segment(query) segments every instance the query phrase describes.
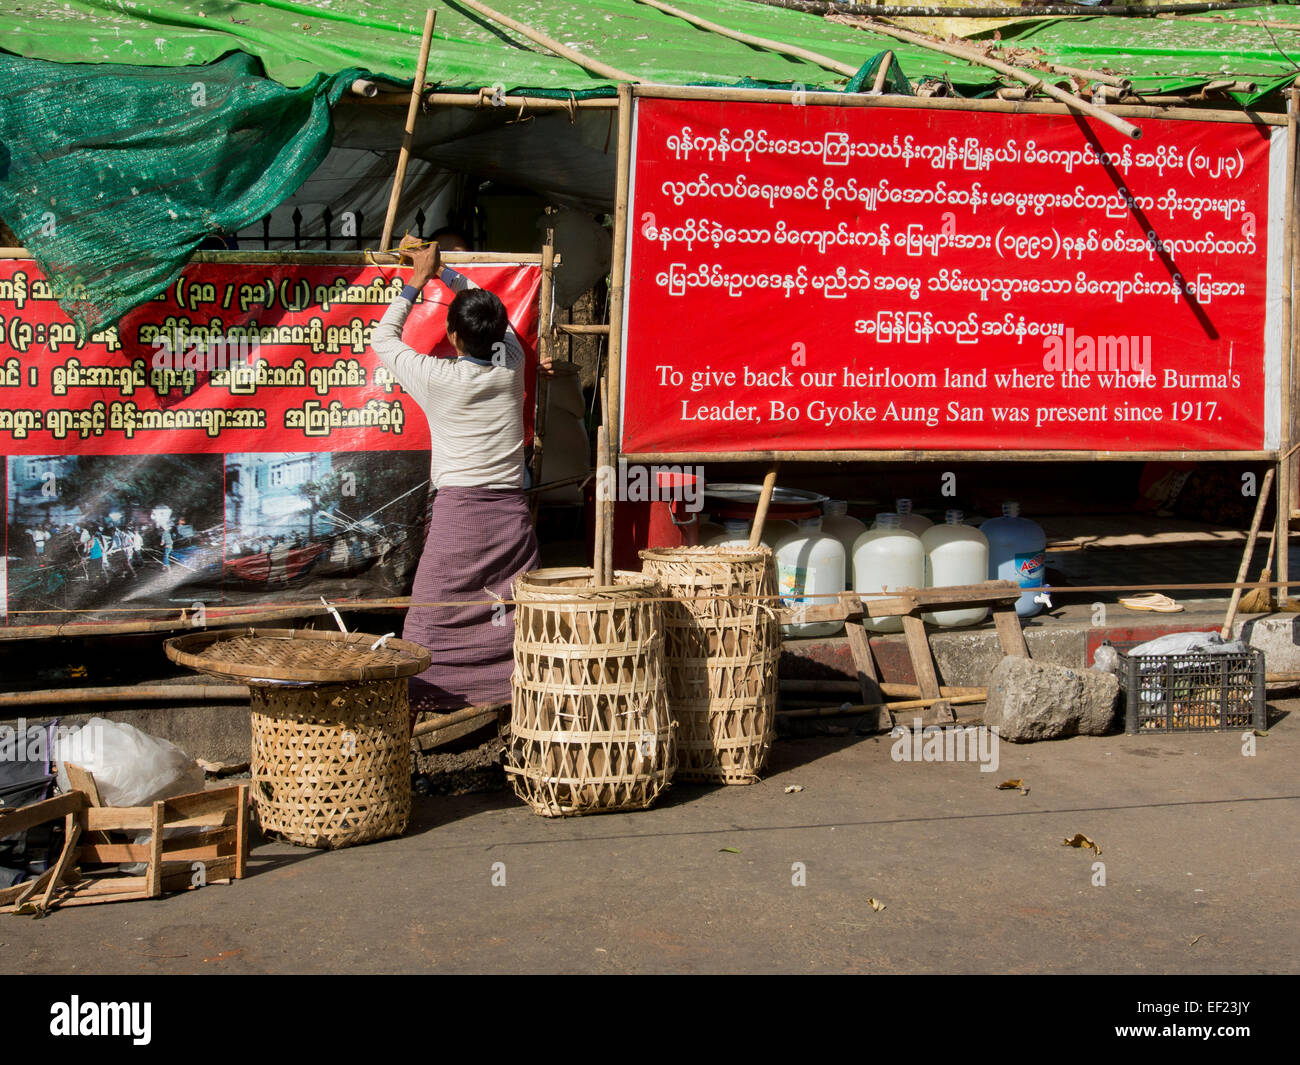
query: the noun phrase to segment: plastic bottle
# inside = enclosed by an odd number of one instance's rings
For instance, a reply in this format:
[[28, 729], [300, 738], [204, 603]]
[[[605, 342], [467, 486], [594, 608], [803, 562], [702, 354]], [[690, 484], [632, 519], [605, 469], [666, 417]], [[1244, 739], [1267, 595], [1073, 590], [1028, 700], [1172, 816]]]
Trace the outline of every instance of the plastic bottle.
[[[775, 548], [778, 590], [786, 607], [833, 605], [837, 600], [830, 598], [805, 598], [816, 593], [839, 593], [845, 590], [846, 554], [838, 538], [823, 531], [821, 517], [811, 517], [799, 520], [795, 531], [780, 539]], [[781, 627], [783, 635], [798, 637], [816, 637], [833, 635], [843, 629], [843, 621], [793, 623]]]
[[[864, 600], [881, 597], [884, 589], [895, 590], [902, 587], [924, 587], [924, 550], [919, 535], [902, 528], [899, 514], [890, 512], [877, 515], [873, 528], [863, 533], [856, 541], [853, 552], [854, 589]], [[902, 632], [902, 620], [898, 617], [874, 618], [866, 617], [863, 624], [870, 632]]]
[[1038, 590], [1043, 585], [1045, 566], [1045, 535], [1041, 527], [1032, 521], [1019, 516], [1019, 502], [1009, 501], [1002, 504], [1002, 517], [990, 519], [979, 527], [989, 542], [988, 579], [1014, 580], [1026, 591], [1015, 604], [1019, 617], [1029, 617], [1039, 613], [1043, 604], [1034, 600]]
[[901, 527], [920, 536], [933, 525], [930, 519], [918, 514], [913, 513], [911, 499], [902, 498], [896, 500], [896, 512], [900, 517]]
[[823, 505], [822, 531], [837, 538], [845, 550], [846, 562], [846, 574], [845, 589], [853, 589], [851, 560], [854, 546], [858, 537], [867, 530], [866, 524], [848, 515], [846, 501], [830, 500]]
[[[925, 555], [925, 587], [939, 587], [978, 584], [987, 579], [989, 563], [989, 543], [981, 531], [963, 523], [963, 511], [951, 509], [946, 512], [944, 524], [931, 526], [921, 537]], [[944, 610], [923, 614], [924, 621], [943, 627], [958, 627], [974, 624], [984, 620], [989, 608], [981, 606], [959, 609]]]
[[706, 546], [748, 546], [749, 534], [751, 523], [742, 519], [724, 518], [721, 522], [723, 532], [710, 538], [705, 541]]

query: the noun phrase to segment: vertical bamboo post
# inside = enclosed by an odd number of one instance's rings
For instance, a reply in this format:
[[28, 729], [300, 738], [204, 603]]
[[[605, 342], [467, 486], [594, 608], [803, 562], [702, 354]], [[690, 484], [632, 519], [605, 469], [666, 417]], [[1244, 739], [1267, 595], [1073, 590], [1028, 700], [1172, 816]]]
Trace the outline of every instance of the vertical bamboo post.
[[779, 463], [774, 463], [765, 476], [760, 496], [755, 513], [749, 539], [749, 547], [757, 547], [760, 541], [763, 528], [773, 492], [779, 468]]
[[597, 429], [596, 461], [597, 467], [595, 498], [595, 514], [593, 562], [594, 584], [599, 587], [609, 583], [609, 576], [606, 564], [605, 544], [609, 537], [606, 527], [606, 496], [611, 490], [609, 474], [609, 455], [608, 434], [604, 422]]
[[1278, 596], [1279, 606], [1283, 608], [1289, 600], [1289, 527], [1293, 496], [1293, 482], [1290, 474], [1292, 463], [1288, 457], [1293, 433], [1292, 366], [1294, 355], [1294, 273], [1297, 238], [1296, 172], [1297, 134], [1297, 110], [1300, 105], [1300, 89], [1293, 83], [1289, 95], [1285, 192], [1282, 311], [1282, 362], [1280, 379], [1281, 413], [1279, 452], [1276, 516], [1274, 533], [1278, 563], [1278, 578], [1282, 582]]
[[380, 250], [387, 250], [390, 246], [403, 184], [406, 173], [418, 113], [425, 83], [432, 35], [436, 18], [436, 11], [431, 8], [427, 10], [418, 62], [418, 72], [412, 88], [403, 138], [380, 243]]
[[[621, 367], [627, 249], [633, 106], [632, 86], [621, 83], [618, 88], [618, 123], [616, 189], [610, 286], [609, 335], [607, 349], [606, 391], [603, 421], [608, 431], [608, 458], [611, 469], [616, 466], [621, 442]], [[605, 557], [611, 577], [613, 542], [615, 531], [614, 505], [612, 497], [607, 503], [608, 511], [604, 527]]]
[[[545, 243], [542, 249], [538, 343], [539, 360], [543, 361], [553, 354], [553, 307], [554, 230], [547, 227]], [[547, 427], [549, 402], [549, 377], [539, 371], [537, 381], [531, 472], [532, 487], [541, 485], [544, 439]], [[531, 509], [535, 518], [541, 493], [532, 495]]]

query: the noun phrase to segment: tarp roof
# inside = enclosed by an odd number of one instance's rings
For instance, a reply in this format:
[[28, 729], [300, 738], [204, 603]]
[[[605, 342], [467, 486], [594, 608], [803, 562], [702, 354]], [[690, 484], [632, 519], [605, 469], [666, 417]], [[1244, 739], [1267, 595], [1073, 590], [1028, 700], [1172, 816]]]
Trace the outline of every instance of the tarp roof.
[[[63, 62], [174, 66], [205, 63], [235, 49], [261, 57], [269, 77], [289, 86], [303, 86], [316, 75], [356, 67], [406, 82], [413, 80], [425, 9], [432, 3], [438, 14], [429, 77], [445, 89], [549, 90], [562, 93], [608, 93], [614, 85], [448, 0], [20, 0], [0, 12], [0, 40], [4, 49], [22, 56]], [[1141, 92], [1168, 92], [1228, 76], [1259, 83], [1258, 96], [1300, 72], [1300, 36], [1293, 31], [1162, 19], [1090, 17], [999, 24], [1004, 43], [1043, 49], [1047, 59], [1129, 75]], [[813, 64], [757, 49], [695, 28], [681, 20], [629, 0], [492, 0], [492, 7], [585, 53], [642, 79], [670, 83], [800, 82], [808, 87], [841, 88], [845, 80]], [[676, 6], [745, 32], [797, 44], [855, 66], [890, 47], [911, 79], [947, 76], [962, 95], [988, 93], [997, 81], [993, 72], [814, 15], [738, 0], [677, 0]], [[1295, 4], [1223, 11], [1226, 19], [1300, 23]]]

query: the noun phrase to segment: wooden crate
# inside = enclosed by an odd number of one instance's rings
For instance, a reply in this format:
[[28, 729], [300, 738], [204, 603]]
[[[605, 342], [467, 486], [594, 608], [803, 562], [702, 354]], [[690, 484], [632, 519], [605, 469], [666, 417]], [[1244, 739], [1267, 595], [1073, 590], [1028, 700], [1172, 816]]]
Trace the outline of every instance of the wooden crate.
[[[38, 878], [0, 891], [0, 914], [14, 911], [42, 913], [56, 907], [161, 897], [164, 893], [244, 878], [248, 853], [248, 783], [174, 797], [143, 807], [109, 807], [100, 805], [93, 777], [74, 766], [69, 766], [69, 776], [77, 790], [0, 815], [0, 838], [60, 817], [65, 821], [65, 845], [56, 864]], [[81, 864], [144, 862], [147, 870], [141, 876], [89, 875]], [[140, 844], [113, 841], [109, 832], [151, 832], [149, 843]], [[179, 828], [202, 829], [201, 833], [166, 838], [166, 830]]]

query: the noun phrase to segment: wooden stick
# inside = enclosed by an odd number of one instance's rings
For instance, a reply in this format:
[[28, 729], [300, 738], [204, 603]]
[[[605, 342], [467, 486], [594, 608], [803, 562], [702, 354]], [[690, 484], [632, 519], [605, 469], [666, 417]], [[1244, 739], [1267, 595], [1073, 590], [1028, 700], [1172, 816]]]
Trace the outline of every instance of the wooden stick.
[[948, 44], [923, 35], [884, 24], [876, 20], [832, 15], [832, 21], [854, 26], [868, 32], [878, 32], [888, 36], [990, 69], [1024, 83], [1078, 112], [1099, 121], [1132, 138], [1140, 138], [1142, 134], [1140, 129], [1127, 121], [1047, 82], [1039, 75], [985, 56], [971, 49]]
[[745, 44], [801, 59], [851, 78], [856, 74], [858, 68], [798, 46], [767, 38], [752, 35], [720, 25], [658, 0], [635, 0], [640, 3], [681, 19], [697, 27]]
[[[782, 679], [779, 686], [782, 692], [800, 693], [805, 692], [818, 693], [855, 692], [859, 690], [859, 682], [849, 680], [816, 680]], [[921, 698], [919, 685], [886, 682], [879, 682], [878, 685], [883, 695], [905, 698]], [[972, 686], [951, 686], [945, 685], [940, 688], [941, 696], [987, 695], [987, 688]]]
[[603, 422], [610, 426], [613, 435], [611, 457], [616, 460], [621, 443], [621, 369], [627, 256], [633, 103], [631, 86], [619, 86], [619, 100], [615, 202], [611, 271], [606, 374], [602, 382]]
[[884, 86], [894, 59], [894, 52], [891, 50], [884, 52], [880, 67], [876, 74], [871, 92], [878, 95], [883, 92]]
[[70, 813], [65, 818], [65, 842], [42, 900], [37, 905], [37, 910], [42, 913], [48, 911], [55, 892], [60, 886], [63, 879], [74, 863], [74, 858], [78, 851], [82, 828], [76, 814]]
[[[514, 109], [539, 111], [614, 110], [617, 106], [617, 98], [609, 97], [575, 98], [571, 96], [563, 99], [536, 97], [520, 94], [506, 94], [495, 96], [491, 94], [439, 92], [427, 94], [424, 98], [425, 108], [440, 107], [456, 107], [480, 110], [505, 107]], [[359, 97], [349, 102], [378, 106], [394, 106], [403, 99], [390, 93], [381, 93], [374, 97]]]
[[[539, 360], [544, 361], [551, 355], [553, 339], [552, 317], [554, 254], [554, 228], [548, 228], [542, 254], [538, 343]], [[548, 419], [550, 377], [538, 371], [531, 471], [532, 485], [541, 485], [544, 441]], [[534, 495], [532, 505], [534, 519], [540, 498]]]
[[423, 90], [425, 83], [432, 36], [436, 17], [435, 9], [427, 9], [417, 68], [418, 74], [412, 86], [404, 132], [380, 244], [380, 248], [387, 248], [391, 241], [407, 167]]
[[475, 0], [457, 0], [458, 4], [508, 28], [590, 72], [611, 81], [635, 83], [641, 80], [633, 75], [593, 59], [530, 27], [498, 12]]
[[779, 463], [774, 463], [765, 476], [762, 488], [756, 509], [749, 537], [749, 547], [756, 547], [760, 542], [763, 528], [771, 500], [779, 467]]
[[167, 685], [47, 689], [25, 692], [12, 692], [0, 694], [0, 707], [75, 704], [97, 702], [145, 702], [191, 700], [195, 702], [242, 701], [249, 699], [248, 686], [200, 684], [169, 684]]
[[610, 481], [608, 435], [603, 422], [597, 429], [597, 491], [595, 495], [595, 524], [593, 568], [593, 582], [596, 587], [602, 587], [608, 584], [608, 574], [606, 570], [604, 544], [607, 537], [605, 500], [603, 496], [614, 490]]
[[[1275, 475], [1275, 469], [1271, 466], [1266, 472], [1260, 491], [1236, 581], [1239, 586], [1246, 578], [1253, 553], [1262, 518]], [[1224, 623], [1220, 631], [1221, 638], [1225, 640], [1229, 638], [1242, 593], [1242, 587], [1237, 587], [1232, 592]]]
[[845, 704], [838, 706], [803, 708], [792, 710], [778, 710], [776, 715], [787, 718], [844, 716], [854, 716], [864, 714], [873, 710], [887, 710], [893, 713], [901, 710], [922, 709], [941, 702], [957, 705], [962, 705], [985, 702], [987, 696], [975, 695], [944, 697], [869, 704]]
[[496, 712], [509, 703], [502, 704], [476, 705], [467, 707], [451, 712], [439, 715], [437, 719], [423, 722], [417, 725], [413, 731], [413, 736], [419, 736], [434, 732], [490, 712]]

